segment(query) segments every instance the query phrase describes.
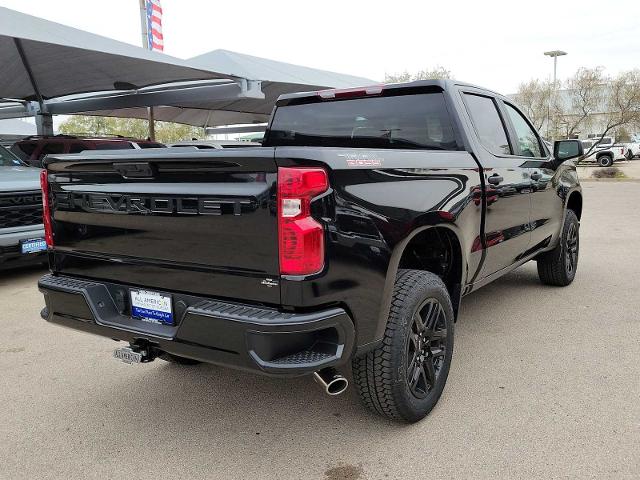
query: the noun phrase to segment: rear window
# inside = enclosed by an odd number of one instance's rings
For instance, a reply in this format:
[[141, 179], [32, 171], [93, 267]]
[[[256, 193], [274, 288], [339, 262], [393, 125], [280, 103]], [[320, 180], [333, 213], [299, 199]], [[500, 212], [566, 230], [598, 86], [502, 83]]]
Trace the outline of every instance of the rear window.
[[95, 144], [95, 150], [115, 150], [128, 149], [132, 149], [135, 147], [129, 142], [104, 142]]
[[276, 109], [265, 146], [311, 146], [334, 147], [358, 147], [367, 148], [457, 150], [457, 144], [450, 118], [446, 109], [444, 95], [440, 93], [417, 94], [362, 98], [305, 104], [282, 106]]

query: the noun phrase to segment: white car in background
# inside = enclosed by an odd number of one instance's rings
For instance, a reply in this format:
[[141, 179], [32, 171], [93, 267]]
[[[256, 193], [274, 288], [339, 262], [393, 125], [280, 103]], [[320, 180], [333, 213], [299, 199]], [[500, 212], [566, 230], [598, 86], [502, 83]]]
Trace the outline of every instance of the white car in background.
[[585, 154], [581, 161], [594, 161], [603, 167], [607, 167], [612, 166], [615, 161], [621, 161], [626, 159], [627, 148], [622, 144], [615, 144], [613, 137], [608, 137], [606, 136], [601, 139], [597, 138], [581, 140]]
[[239, 141], [229, 140], [193, 140], [191, 141], [185, 141], [167, 144], [168, 147], [193, 147], [199, 149], [221, 149], [235, 148], [258, 147], [262, 144], [255, 142]]

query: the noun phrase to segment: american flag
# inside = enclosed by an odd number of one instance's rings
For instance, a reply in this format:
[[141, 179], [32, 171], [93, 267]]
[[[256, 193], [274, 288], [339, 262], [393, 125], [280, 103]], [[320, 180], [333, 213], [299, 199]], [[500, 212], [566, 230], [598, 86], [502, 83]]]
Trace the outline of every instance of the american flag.
[[162, 30], [162, 9], [160, 4], [160, 0], [146, 0], [147, 27], [148, 29], [148, 48], [151, 50], [163, 51], [164, 46]]

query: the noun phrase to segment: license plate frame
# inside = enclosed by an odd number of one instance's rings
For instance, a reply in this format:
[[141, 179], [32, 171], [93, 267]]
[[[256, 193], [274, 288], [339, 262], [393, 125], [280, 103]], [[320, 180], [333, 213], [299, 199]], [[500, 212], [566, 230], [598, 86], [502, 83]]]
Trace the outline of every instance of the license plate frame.
[[39, 237], [37, 238], [33, 238], [20, 240], [19, 244], [20, 250], [21, 255], [28, 255], [37, 254], [43, 252], [47, 250], [47, 246], [46, 242], [44, 238]]
[[152, 290], [144, 289], [130, 289], [129, 293], [131, 309], [131, 317], [146, 322], [171, 326], [175, 325], [173, 307], [173, 300], [172, 295]]

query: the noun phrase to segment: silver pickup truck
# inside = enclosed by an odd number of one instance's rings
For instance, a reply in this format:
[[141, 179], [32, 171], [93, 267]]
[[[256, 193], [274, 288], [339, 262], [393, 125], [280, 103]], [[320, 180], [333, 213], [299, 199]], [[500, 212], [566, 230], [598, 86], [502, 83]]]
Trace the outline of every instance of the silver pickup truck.
[[12, 268], [30, 264], [46, 263], [46, 244], [44, 238], [44, 228], [42, 222], [42, 199], [40, 185], [40, 169], [27, 166], [14, 155], [4, 147], [0, 146], [0, 269]]

